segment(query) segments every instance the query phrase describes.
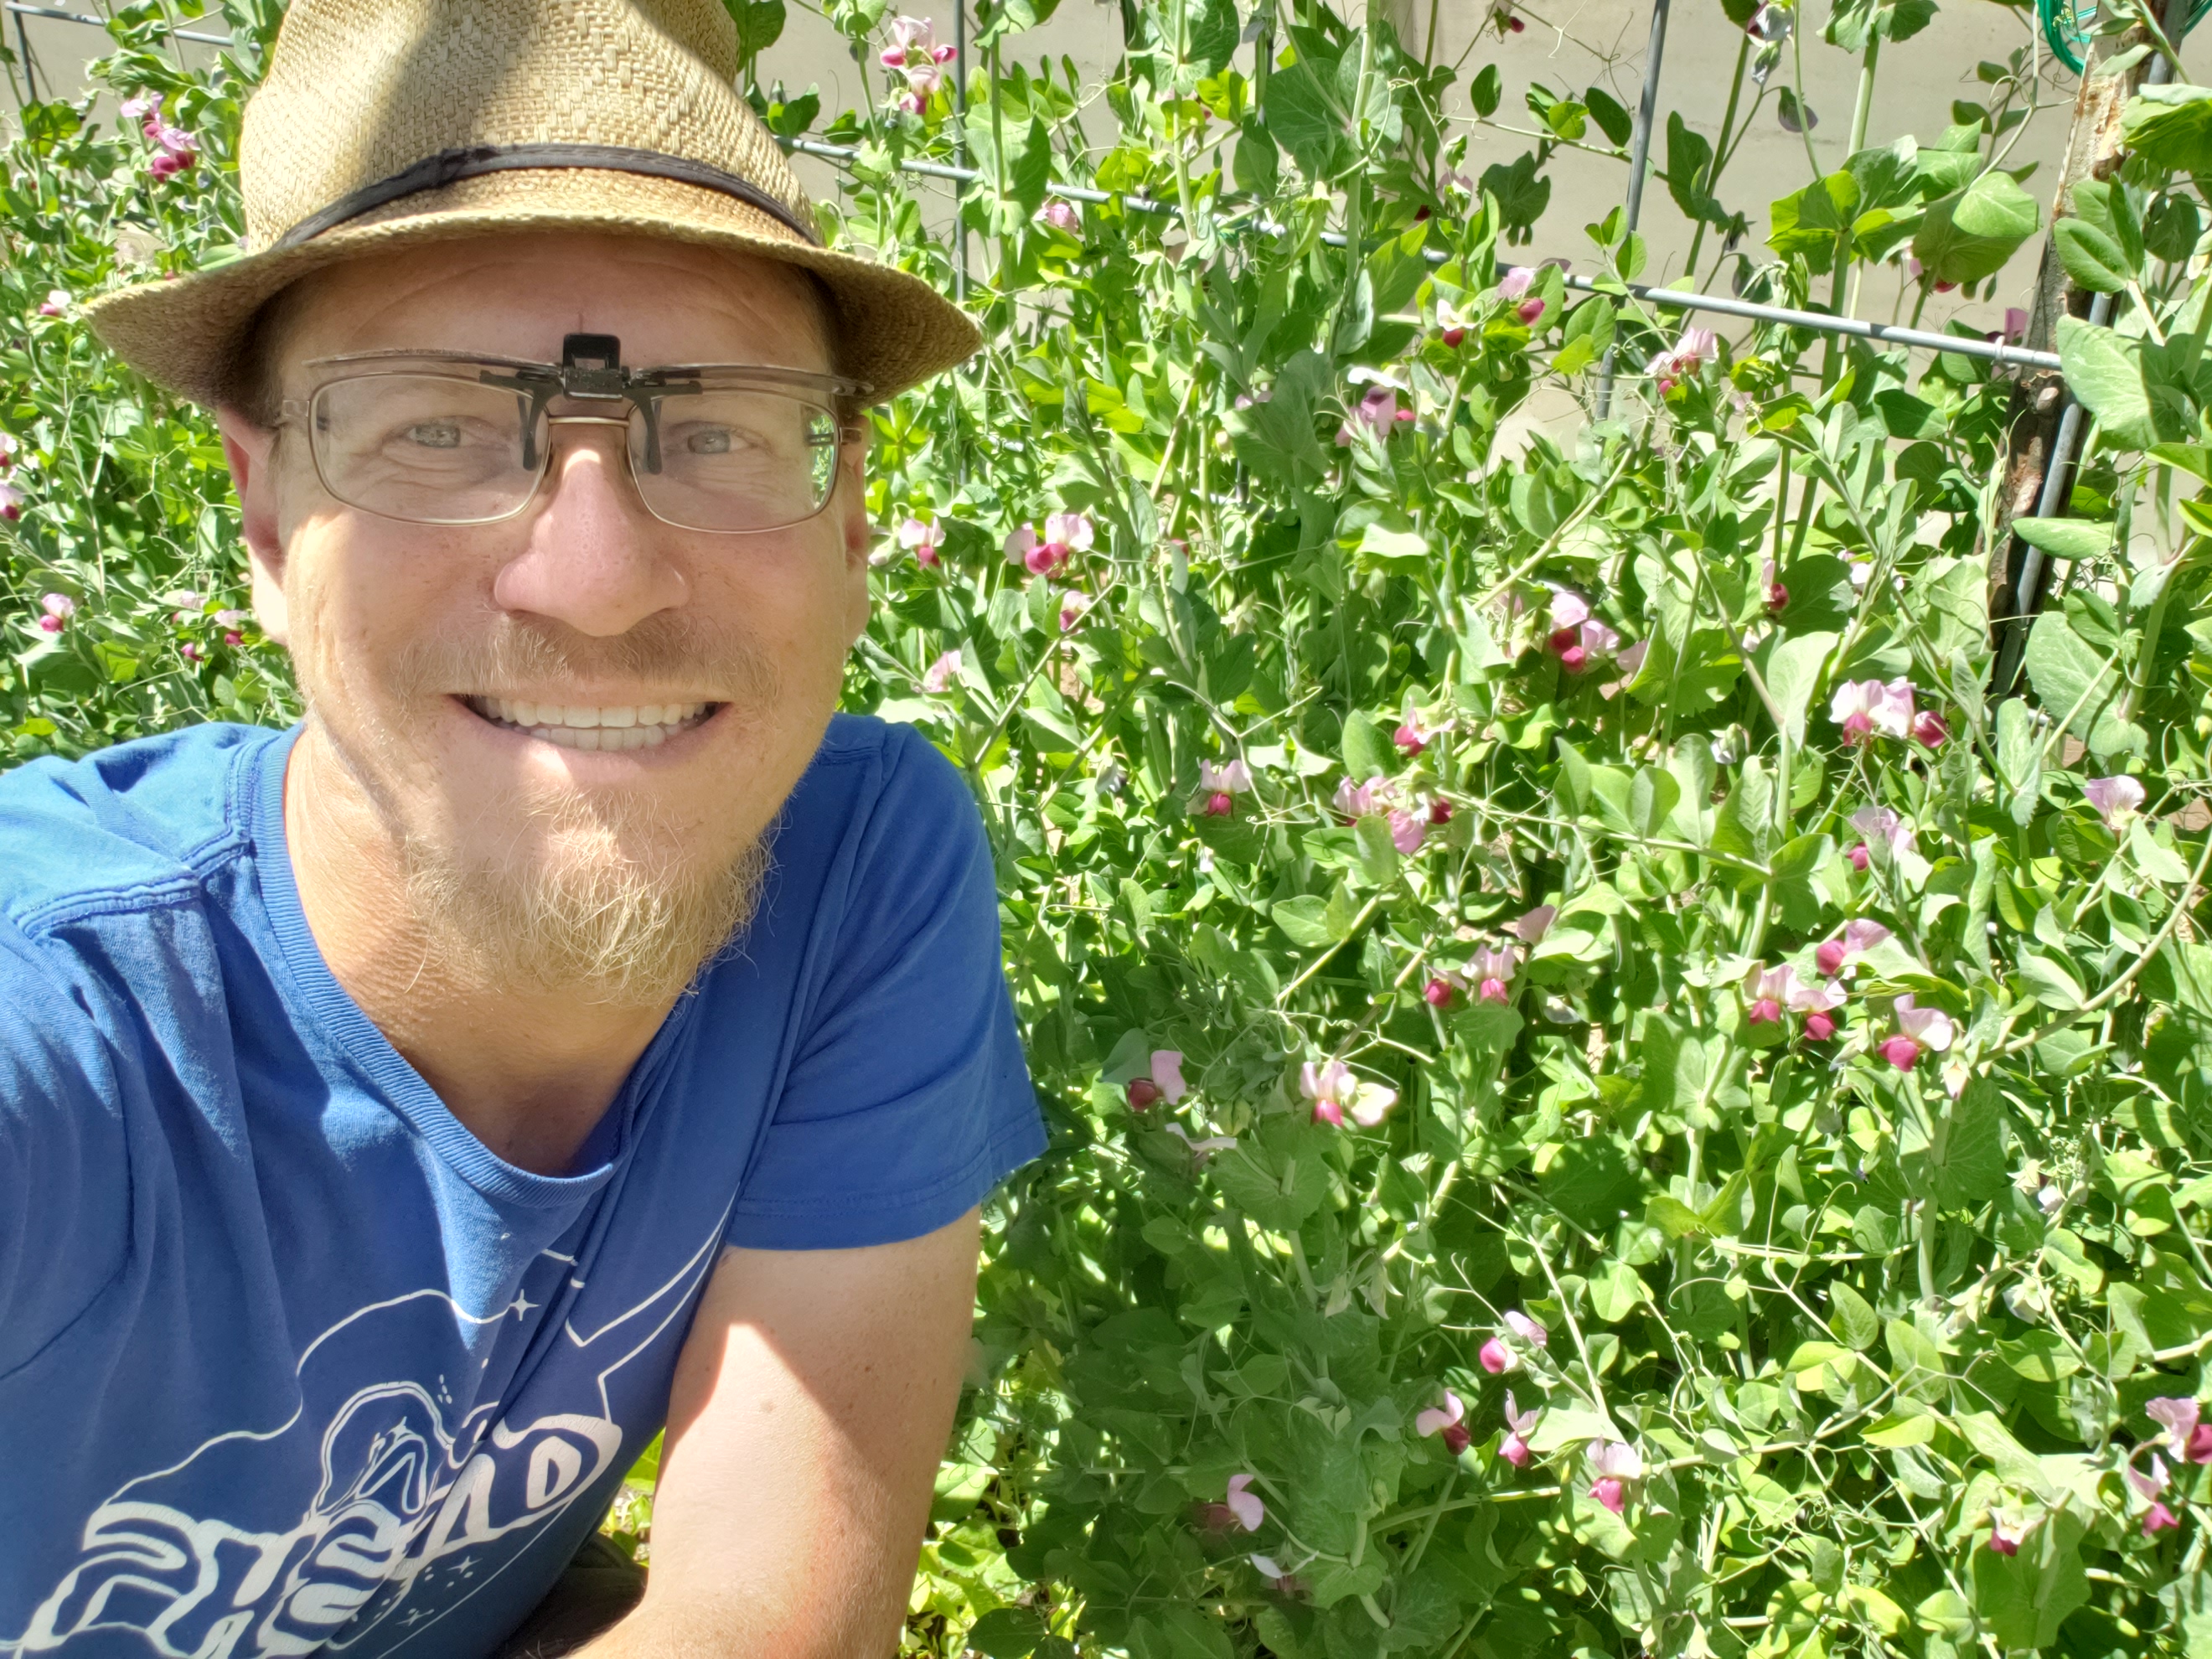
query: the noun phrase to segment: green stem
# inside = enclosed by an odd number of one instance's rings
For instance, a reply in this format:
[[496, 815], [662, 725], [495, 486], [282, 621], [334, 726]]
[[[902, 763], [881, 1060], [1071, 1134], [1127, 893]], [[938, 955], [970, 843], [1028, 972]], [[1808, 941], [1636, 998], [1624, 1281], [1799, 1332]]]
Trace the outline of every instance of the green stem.
[[[1865, 145], [1881, 37], [1878, 33], [1870, 33], [1860, 72], [1847, 156], [1857, 154]], [[1842, 314], [1856, 316], [1864, 266], [1854, 258], [1849, 261], [1850, 267], [1850, 293]], [[1839, 264], [1838, 276], [1840, 282], [1843, 268]]]

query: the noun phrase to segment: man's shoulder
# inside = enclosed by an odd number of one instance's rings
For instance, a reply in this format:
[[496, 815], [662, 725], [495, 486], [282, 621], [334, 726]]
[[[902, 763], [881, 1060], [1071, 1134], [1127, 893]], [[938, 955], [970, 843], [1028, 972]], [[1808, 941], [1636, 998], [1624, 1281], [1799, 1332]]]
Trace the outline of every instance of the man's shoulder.
[[241, 761], [284, 734], [263, 728], [211, 723], [115, 745], [74, 761], [43, 758], [0, 775], [0, 914], [33, 933], [54, 920], [93, 910], [182, 898], [196, 891], [209, 868], [242, 844], [246, 833], [240, 801]]
[[913, 726], [867, 715], [840, 714], [834, 716], [812, 762], [788, 803], [793, 815], [826, 811], [849, 823], [856, 812], [872, 817], [885, 815], [915, 823], [948, 816], [973, 819], [975, 801], [958, 768]]

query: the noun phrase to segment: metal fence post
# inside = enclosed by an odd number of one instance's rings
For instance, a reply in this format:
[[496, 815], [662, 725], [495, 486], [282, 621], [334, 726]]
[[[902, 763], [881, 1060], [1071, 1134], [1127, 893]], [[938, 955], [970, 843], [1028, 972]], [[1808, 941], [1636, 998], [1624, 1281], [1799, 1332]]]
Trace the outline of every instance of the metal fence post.
[[[1639, 221], [1669, 9], [1669, 0], [1654, 0], [1644, 82], [1632, 133], [1629, 177], [1625, 215], [1626, 233], [1634, 234]], [[1609, 414], [1614, 375], [1614, 349], [1609, 347], [1603, 361], [1595, 403], [1595, 418], [1604, 421]]]

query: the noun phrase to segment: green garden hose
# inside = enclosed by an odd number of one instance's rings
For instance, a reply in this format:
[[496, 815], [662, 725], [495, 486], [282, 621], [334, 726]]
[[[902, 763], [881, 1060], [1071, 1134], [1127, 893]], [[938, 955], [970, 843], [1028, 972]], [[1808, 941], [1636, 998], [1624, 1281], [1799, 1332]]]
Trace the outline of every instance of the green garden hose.
[[[2100, 16], [2098, 0], [2037, 0], [2037, 10], [2045, 38], [2053, 52], [2072, 70], [2079, 75], [2083, 66], [2082, 50], [2092, 38]], [[2181, 33], [2185, 36], [2212, 7], [2212, 0], [2195, 0]]]

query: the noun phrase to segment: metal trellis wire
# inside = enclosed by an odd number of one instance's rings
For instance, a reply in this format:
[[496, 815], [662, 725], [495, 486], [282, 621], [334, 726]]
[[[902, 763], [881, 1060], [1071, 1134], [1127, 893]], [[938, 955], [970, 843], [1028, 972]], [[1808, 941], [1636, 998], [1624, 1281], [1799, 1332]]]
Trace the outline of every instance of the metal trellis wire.
[[[37, 17], [80, 24], [106, 30], [107, 19], [76, 13], [56, 8], [19, 3], [13, 0], [5, 0], [4, 9], [17, 17], [20, 27], [21, 18]], [[169, 27], [167, 32], [175, 38], [227, 48], [235, 47], [236, 43], [231, 37], [198, 33], [178, 27]]]

